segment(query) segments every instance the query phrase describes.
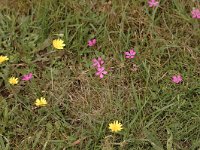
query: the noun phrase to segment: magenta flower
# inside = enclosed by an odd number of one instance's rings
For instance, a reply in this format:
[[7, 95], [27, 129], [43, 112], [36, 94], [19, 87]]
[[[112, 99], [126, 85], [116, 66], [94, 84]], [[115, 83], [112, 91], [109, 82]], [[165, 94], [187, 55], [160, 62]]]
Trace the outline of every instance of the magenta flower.
[[181, 75], [177, 75], [176, 77], [175, 74], [172, 78], [172, 82], [177, 83], [177, 84], [181, 82], [182, 80], [182, 79]]
[[29, 73], [29, 74], [24, 75], [22, 78], [23, 81], [27, 81], [31, 79], [33, 75], [31, 74], [33, 73]]
[[92, 60], [94, 68], [95, 67], [96, 68], [100, 68], [102, 64], [103, 66], [104, 62], [100, 56], [98, 59], [94, 59]]
[[107, 70], [106, 72], [104, 67], [99, 67], [101, 68], [97, 68], [96, 76], [100, 76], [98, 77], [103, 78], [106, 73], [107, 75]]
[[88, 46], [91, 47], [95, 45], [96, 43], [96, 39], [92, 39], [88, 41]]
[[154, 0], [150, 0], [148, 1], [149, 7], [155, 7], [159, 5], [159, 2]]
[[195, 18], [200, 19], [200, 10], [198, 9], [194, 9], [191, 11], [192, 17], [193, 18]]
[[125, 57], [131, 59], [135, 57], [136, 53], [134, 50], [135, 49], [132, 49], [128, 52], [129, 51], [125, 52]]

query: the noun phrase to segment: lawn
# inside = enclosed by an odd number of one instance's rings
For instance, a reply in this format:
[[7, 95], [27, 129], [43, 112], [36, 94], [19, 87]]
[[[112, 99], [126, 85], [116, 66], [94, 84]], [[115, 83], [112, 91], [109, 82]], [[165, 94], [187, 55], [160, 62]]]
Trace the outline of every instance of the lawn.
[[[157, 6], [150, 7], [147, 0], [44, 0], [0, 0], [0, 53], [2, 57], [7, 56], [8, 60], [0, 62], [0, 150], [200, 150], [200, 144], [200, 21], [200, 13], [195, 17], [191, 10], [200, 9], [200, 1], [194, 0], [160, 0]], [[110, 127], [114, 121], [118, 121], [123, 127], [115, 132]], [[61, 48], [59, 43], [54, 43], [58, 38], [61, 42]], [[10, 77], [14, 77], [11, 82]], [[44, 101], [40, 101], [42, 97]]]

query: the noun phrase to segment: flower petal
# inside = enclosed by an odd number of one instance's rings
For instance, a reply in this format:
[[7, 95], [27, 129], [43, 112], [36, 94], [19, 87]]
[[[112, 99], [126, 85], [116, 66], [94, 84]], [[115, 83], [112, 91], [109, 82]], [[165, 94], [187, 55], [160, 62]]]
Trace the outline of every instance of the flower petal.
[[105, 74], [109, 73], [106, 71], [101, 72], [104, 74]]
[[130, 55], [130, 53], [129, 52], [125, 52], [125, 55]]
[[102, 74], [100, 74], [100, 78], [103, 78], [105, 76]]

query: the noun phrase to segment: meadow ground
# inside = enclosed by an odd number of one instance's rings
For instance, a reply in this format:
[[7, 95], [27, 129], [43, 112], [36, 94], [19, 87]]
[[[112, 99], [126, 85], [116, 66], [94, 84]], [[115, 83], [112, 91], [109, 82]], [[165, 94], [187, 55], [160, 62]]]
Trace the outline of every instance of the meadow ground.
[[[108, 2], [104, 0], [18, 0], [4, 1], [0, 0], [0, 54], [8, 56], [9, 60], [1, 64], [0, 69], [0, 150], [74, 150], [155, 150], [198, 150], [200, 146], [200, 38], [200, 23], [198, 19], [192, 18], [191, 13], [192, 9], [200, 7], [200, 1], [182, 0], [161, 0], [158, 7], [150, 8], [145, 0], [113, 0]], [[102, 57], [107, 74], [101, 79], [95, 75], [95, 70], [92, 64], [92, 58]], [[112, 133], [107, 126], [116, 119], [123, 124], [123, 129], [117, 133]], [[63, 50], [56, 50], [52, 45], [52, 40], [58, 38], [62, 39], [66, 45]], [[44, 107], [35, 107], [35, 99], [45, 97], [48, 104]], [[133, 47], [136, 52], [134, 59], [125, 59], [124, 52], [131, 49]], [[172, 83], [171, 78], [175, 75], [181, 75], [183, 80], [180, 84]], [[30, 72], [34, 74], [30, 81], [22, 81], [21, 76]], [[21, 79], [17, 85], [10, 85], [8, 80], [12, 76]], [[96, 46], [88, 47], [87, 41], [95, 37], [97, 41]]]

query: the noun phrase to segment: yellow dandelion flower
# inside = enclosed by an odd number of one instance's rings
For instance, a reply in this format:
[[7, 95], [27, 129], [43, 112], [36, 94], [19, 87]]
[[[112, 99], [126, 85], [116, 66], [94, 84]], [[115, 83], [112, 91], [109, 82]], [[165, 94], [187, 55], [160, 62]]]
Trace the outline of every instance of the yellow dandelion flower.
[[1, 64], [5, 61], [9, 60], [10, 59], [6, 56], [4, 56], [0, 55], [0, 64]]
[[117, 121], [113, 121], [115, 122], [109, 124], [109, 129], [113, 132], [117, 132], [122, 130], [123, 128], [122, 129], [122, 124]]
[[47, 105], [47, 102], [45, 98], [42, 97], [39, 99], [40, 98], [36, 99], [35, 105], [38, 107], [42, 107]]
[[54, 41], [53, 39], [53, 46], [57, 49], [62, 50], [63, 49], [65, 45], [63, 40], [59, 39], [55, 39]]
[[12, 77], [9, 78], [9, 83], [12, 85], [18, 84], [19, 81], [18, 78]]

